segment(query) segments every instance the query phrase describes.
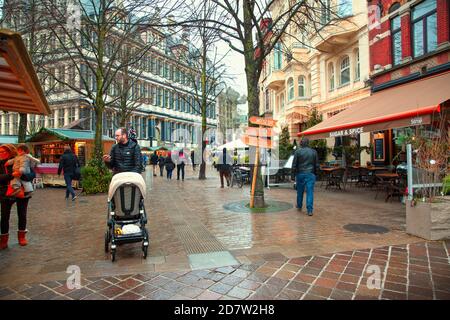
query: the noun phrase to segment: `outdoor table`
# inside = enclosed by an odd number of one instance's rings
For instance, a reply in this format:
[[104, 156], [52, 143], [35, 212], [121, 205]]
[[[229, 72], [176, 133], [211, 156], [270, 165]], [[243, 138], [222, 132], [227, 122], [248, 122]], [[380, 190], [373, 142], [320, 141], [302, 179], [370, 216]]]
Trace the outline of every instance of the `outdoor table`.
[[345, 168], [339, 167], [328, 167], [324, 168], [320, 168], [321, 171], [326, 174], [326, 184], [325, 188], [328, 189], [328, 187], [333, 186], [337, 186], [340, 190], [340, 185], [341, 181], [336, 180], [338, 179], [333, 179], [333, 174], [336, 170], [337, 171], [344, 169]]
[[375, 198], [377, 197], [379, 191], [382, 189], [386, 191], [386, 195], [385, 202], [387, 202], [389, 198], [393, 196], [398, 193], [398, 188], [395, 187], [396, 184], [398, 184], [399, 174], [395, 173], [376, 173], [375, 175], [378, 179], [379, 180], [380, 188], [378, 188]]

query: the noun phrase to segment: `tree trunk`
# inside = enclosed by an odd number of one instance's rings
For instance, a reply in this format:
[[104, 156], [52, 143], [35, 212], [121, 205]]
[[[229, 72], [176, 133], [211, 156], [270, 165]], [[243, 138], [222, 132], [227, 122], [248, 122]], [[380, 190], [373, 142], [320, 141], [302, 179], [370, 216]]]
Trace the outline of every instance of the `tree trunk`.
[[207, 120], [206, 116], [207, 102], [207, 93], [206, 89], [207, 81], [207, 45], [206, 40], [207, 39], [203, 38], [202, 57], [202, 65], [201, 84], [202, 98], [201, 105], [202, 127], [202, 163], [200, 167], [199, 177], [200, 181], [206, 179], [206, 164], [203, 155], [206, 148], [205, 134], [207, 129]]
[[101, 96], [96, 98], [95, 118], [95, 130], [94, 151], [93, 160], [100, 161], [101, 161], [103, 153], [103, 143], [102, 139], [103, 123], [103, 115], [104, 103], [102, 98]]
[[[247, 95], [249, 110], [249, 118], [252, 116], [259, 116], [259, 105], [258, 82], [258, 77], [254, 74], [258, 74], [255, 70], [256, 66], [254, 60], [249, 58], [248, 54], [246, 57], [246, 64], [247, 88]], [[260, 160], [257, 164], [256, 161], [251, 167], [251, 172], [254, 173], [254, 165], [258, 166], [256, 182], [254, 194], [254, 208], [261, 208], [265, 207], [264, 190], [264, 185], [262, 176], [261, 171]], [[256, 148], [252, 146], [251, 153], [256, 155]], [[249, 126], [254, 126], [253, 124], [249, 123]]]
[[27, 114], [23, 113], [20, 113], [19, 115], [19, 119], [18, 138], [18, 142], [21, 143], [25, 143], [27, 130]]

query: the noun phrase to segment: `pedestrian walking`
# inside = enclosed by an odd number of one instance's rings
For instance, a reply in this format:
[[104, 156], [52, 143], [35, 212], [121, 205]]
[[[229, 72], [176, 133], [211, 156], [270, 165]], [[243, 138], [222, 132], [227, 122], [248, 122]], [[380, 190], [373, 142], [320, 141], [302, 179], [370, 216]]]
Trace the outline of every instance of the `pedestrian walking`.
[[167, 173], [167, 179], [170, 180], [172, 179], [172, 174], [175, 167], [175, 164], [173, 160], [172, 161], [172, 156], [171, 152], [168, 152], [168, 154], [166, 158], [165, 157], [164, 165], [166, 169]]
[[64, 145], [64, 152], [59, 162], [58, 173], [59, 176], [63, 170], [64, 179], [66, 184], [66, 192], [65, 199], [68, 200], [70, 193], [73, 202], [77, 197], [74, 190], [72, 186], [72, 181], [78, 173], [80, 166], [79, 161], [75, 154], [72, 151], [69, 145]]
[[193, 171], [195, 171], [196, 167], [195, 160], [195, 153], [193, 149], [191, 152], [191, 159]]
[[155, 151], [151, 156], [150, 158], [150, 162], [153, 168], [153, 176], [157, 176], [156, 172], [156, 168], [158, 164], [158, 156]]
[[103, 155], [103, 160], [108, 167], [113, 170], [113, 174], [123, 172], [131, 172], [142, 173], [141, 152], [139, 145], [135, 142], [128, 138], [128, 131], [124, 128], [119, 128], [115, 133], [116, 144], [112, 148], [109, 155]]
[[303, 204], [303, 196], [306, 188], [306, 202], [307, 214], [312, 217], [313, 213], [314, 191], [316, 176], [319, 167], [318, 155], [315, 149], [309, 148], [309, 141], [307, 138], [303, 138], [300, 143], [301, 148], [300, 148], [295, 151], [292, 167], [293, 172], [296, 178], [297, 198], [297, 209], [301, 211]]
[[183, 181], [184, 181], [185, 173], [185, 167], [187, 160], [186, 156], [183, 150], [180, 150], [178, 154], [177, 161], [177, 180], [180, 180], [180, 172], [181, 170], [182, 180]]
[[230, 186], [231, 169], [232, 159], [231, 155], [228, 153], [226, 148], [222, 148], [224, 149], [220, 155], [219, 153], [218, 162], [216, 166], [219, 172], [220, 176], [221, 188], [224, 188], [224, 177], [226, 180], [227, 186]]
[[160, 170], [160, 176], [163, 177], [165, 164], [165, 157], [161, 156], [163, 155], [161, 153], [160, 156], [158, 158], [158, 163]]
[[17, 150], [13, 145], [9, 144], [0, 145], [0, 194], [1, 214], [0, 231], [0, 250], [8, 248], [9, 234], [9, 226], [11, 210], [14, 203], [16, 202], [18, 218], [18, 239], [19, 245], [24, 246], [28, 243], [26, 239], [27, 228], [27, 211], [29, 200], [32, 195], [24, 195], [23, 197], [19, 197], [19, 195], [13, 196], [7, 196], [6, 193], [11, 180], [14, 178], [19, 178], [22, 180], [26, 180], [30, 181], [30, 174], [22, 174], [19, 172], [14, 172], [12, 165], [5, 165], [7, 161], [17, 156]]

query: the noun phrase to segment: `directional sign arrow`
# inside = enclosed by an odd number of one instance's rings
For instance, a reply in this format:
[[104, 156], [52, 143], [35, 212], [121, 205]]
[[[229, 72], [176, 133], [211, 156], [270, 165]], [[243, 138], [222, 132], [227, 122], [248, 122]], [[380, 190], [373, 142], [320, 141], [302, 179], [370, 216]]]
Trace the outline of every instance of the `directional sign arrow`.
[[274, 127], [276, 125], [277, 121], [277, 120], [253, 116], [249, 118], [250, 123], [258, 125], [270, 127]]

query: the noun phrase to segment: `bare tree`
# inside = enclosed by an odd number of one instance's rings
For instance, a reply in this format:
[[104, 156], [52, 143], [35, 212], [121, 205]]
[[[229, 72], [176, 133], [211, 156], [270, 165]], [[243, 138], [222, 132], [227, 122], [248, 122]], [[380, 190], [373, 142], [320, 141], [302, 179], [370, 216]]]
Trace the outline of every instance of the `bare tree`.
[[[42, 0], [6, 0], [3, 4], [3, 13], [1, 25], [20, 33], [24, 39], [25, 44], [36, 72], [40, 79], [41, 83], [47, 83], [50, 85], [44, 86], [44, 94], [48, 97], [54, 90], [57, 85], [53, 82], [49, 82], [49, 76], [45, 69], [45, 64], [53, 54], [54, 44], [49, 37], [41, 37], [41, 31], [46, 25], [42, 22], [47, 20], [48, 14], [43, 5], [42, 7]], [[43, 127], [42, 115], [40, 121], [33, 121], [27, 122], [27, 113], [19, 113], [18, 142], [21, 143], [25, 142], [27, 133], [32, 134], [37, 131], [39, 127]], [[36, 116], [32, 115], [33, 119]]]
[[[148, 31], [152, 26], [161, 24], [161, 20], [167, 13], [177, 9], [180, 4], [169, 0], [143, 0], [127, 1], [105, 0], [69, 0], [67, 6], [61, 6], [61, 0], [45, 0], [44, 2], [50, 15], [49, 24], [52, 35], [57, 41], [62, 50], [60, 59], [66, 59], [72, 67], [69, 77], [54, 76], [55, 80], [91, 102], [95, 118], [95, 138], [94, 159], [100, 160], [103, 152], [102, 137], [103, 114], [107, 108], [113, 108], [119, 104], [121, 98], [128, 98], [129, 83], [133, 84], [140, 75], [139, 69], [141, 61], [145, 60], [146, 56], [155, 43], [164, 39], [149, 39]], [[114, 91], [114, 87], [117, 83], [117, 79], [124, 78], [128, 79], [120, 94]]]
[[[215, 102], [222, 90], [220, 88], [227, 77], [226, 70], [223, 60], [226, 54], [219, 54], [216, 44], [220, 40], [219, 27], [217, 23], [210, 19], [214, 16], [218, 21], [222, 21], [221, 17], [217, 15], [217, 7], [212, 0], [204, 0], [198, 8], [195, 1], [188, 7], [193, 8], [179, 25], [187, 25], [185, 21], [189, 20], [196, 21], [196, 24], [189, 24], [189, 29], [192, 34], [191, 42], [193, 46], [184, 52], [180, 58], [190, 64], [191, 70], [187, 73], [188, 81], [192, 86], [192, 91], [193, 103], [187, 100], [195, 114], [200, 115], [202, 119], [201, 132], [201, 153], [203, 156], [207, 143], [207, 120], [210, 109], [210, 104]], [[199, 177], [200, 180], [206, 179], [206, 161], [202, 155], [202, 162], [200, 166]], [[183, 100], [188, 96], [182, 96]]]
[[[275, 46], [283, 43], [283, 37], [287, 35], [291, 28], [308, 33], [314, 32], [318, 36], [325, 32], [327, 27], [341, 19], [336, 10], [336, 6], [331, 5], [331, 0], [303, 0], [297, 1], [291, 0], [287, 1], [273, 0], [239, 0], [235, 1], [225, 0], [211, 0], [217, 7], [220, 12], [215, 15], [221, 18], [219, 20], [213, 16], [206, 21], [209, 27], [220, 31], [221, 38], [229, 44], [230, 48], [244, 56], [247, 85], [247, 92], [249, 108], [249, 116], [259, 116], [259, 96], [258, 83], [264, 64], [265, 58], [271, 53]], [[255, 191], [255, 208], [265, 207], [263, 183], [259, 163], [253, 164], [258, 167]], [[204, 22], [198, 21], [190, 21], [194, 24]], [[296, 40], [305, 44], [302, 39]]]

